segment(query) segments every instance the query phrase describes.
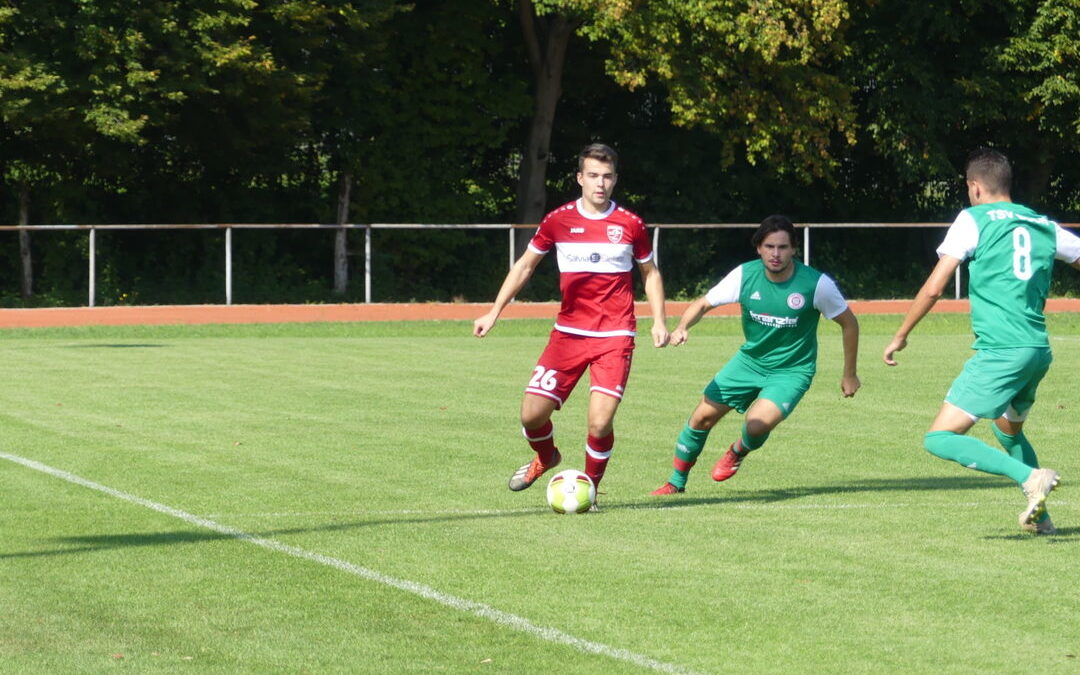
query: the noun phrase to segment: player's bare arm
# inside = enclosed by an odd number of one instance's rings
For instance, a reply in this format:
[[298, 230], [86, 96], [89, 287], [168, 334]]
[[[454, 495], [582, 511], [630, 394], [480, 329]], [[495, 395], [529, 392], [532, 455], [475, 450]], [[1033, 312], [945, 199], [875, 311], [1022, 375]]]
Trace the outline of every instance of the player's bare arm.
[[651, 331], [654, 347], [660, 348], [664, 347], [669, 343], [670, 335], [667, 328], [664, 289], [662, 278], [658, 267], [651, 261], [638, 264], [642, 275], [645, 293], [651, 309], [653, 321]]
[[904, 349], [907, 344], [907, 337], [915, 327], [930, 311], [943, 294], [947, 285], [952, 278], [961, 261], [951, 256], [946, 255], [941, 257], [916, 296], [903, 321], [901, 326], [883, 352], [883, 359], [886, 365], [893, 366], [898, 364], [894, 357], [895, 353]]
[[528, 248], [511, 268], [503, 282], [491, 309], [485, 314], [474, 321], [474, 336], [483, 337], [491, 330], [501, 313], [526, 284], [531, 277], [544, 254], [538, 253]]
[[672, 331], [670, 340], [672, 345], [676, 346], [684, 344], [688, 341], [688, 337], [689, 329], [698, 323], [705, 313], [712, 309], [712, 305], [708, 301], [706, 297], [702, 296], [689, 305], [681, 317], [678, 326]]
[[859, 338], [859, 326], [857, 318], [849, 308], [832, 319], [841, 326], [844, 359], [843, 372], [841, 382], [841, 390], [844, 397], [852, 397], [862, 385], [857, 375], [857, 362]]

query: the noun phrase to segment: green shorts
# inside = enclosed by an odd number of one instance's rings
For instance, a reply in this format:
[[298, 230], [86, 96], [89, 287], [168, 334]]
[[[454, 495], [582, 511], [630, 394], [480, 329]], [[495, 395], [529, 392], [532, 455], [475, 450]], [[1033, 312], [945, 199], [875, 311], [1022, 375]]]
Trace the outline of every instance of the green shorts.
[[745, 413], [755, 399], [764, 398], [776, 404], [785, 418], [792, 412], [811, 385], [813, 375], [802, 372], [782, 371], [765, 371], [754, 366], [738, 353], [714, 376], [702, 393], [711, 401], [731, 407], [741, 413]]
[[1037, 387], [1047, 372], [1052, 360], [1051, 350], [1047, 347], [1020, 347], [1003, 349], [980, 349], [967, 360], [960, 375], [955, 379], [945, 397], [945, 401], [978, 418], [995, 419], [1005, 415], [1012, 421], [1023, 421], [1034, 403]]

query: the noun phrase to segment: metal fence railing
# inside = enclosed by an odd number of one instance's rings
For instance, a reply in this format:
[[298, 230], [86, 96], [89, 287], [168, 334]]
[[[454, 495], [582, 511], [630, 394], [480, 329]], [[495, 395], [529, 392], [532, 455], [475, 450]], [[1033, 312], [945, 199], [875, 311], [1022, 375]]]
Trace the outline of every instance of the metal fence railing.
[[[0, 226], [0, 231], [49, 231], [80, 230], [89, 232], [88, 263], [88, 306], [95, 307], [96, 291], [96, 263], [97, 249], [96, 232], [114, 230], [225, 230], [224, 256], [225, 274], [224, 303], [231, 306], [233, 297], [233, 283], [232, 262], [233, 246], [232, 231], [239, 229], [261, 229], [364, 230], [364, 303], [372, 303], [372, 230], [409, 229], [507, 230], [508, 267], [515, 262], [516, 234], [519, 230], [533, 230], [536, 225], [503, 224], [242, 224], [112, 224], [90, 225], [65, 224], [57, 225], [16, 225]], [[949, 223], [803, 223], [795, 226], [802, 230], [803, 263], [810, 264], [811, 254], [811, 231], [825, 229], [923, 228], [946, 228]], [[659, 260], [660, 231], [668, 229], [750, 229], [758, 227], [758, 223], [701, 223], [697, 224], [652, 224], [654, 249]], [[958, 267], [955, 282], [955, 297], [960, 298], [961, 286], [960, 270]], [[1079, 225], [1062, 223], [1063, 227], [1074, 228]]]

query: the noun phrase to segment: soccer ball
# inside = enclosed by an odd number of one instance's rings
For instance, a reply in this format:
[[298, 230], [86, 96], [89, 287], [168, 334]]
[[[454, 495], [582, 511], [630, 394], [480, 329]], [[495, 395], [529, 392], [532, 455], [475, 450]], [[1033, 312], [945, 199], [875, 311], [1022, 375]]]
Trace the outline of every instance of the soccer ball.
[[548, 483], [546, 495], [548, 503], [556, 513], [565, 514], [583, 513], [589, 510], [595, 502], [596, 490], [592, 480], [585, 474], [575, 469], [568, 469], [555, 474]]

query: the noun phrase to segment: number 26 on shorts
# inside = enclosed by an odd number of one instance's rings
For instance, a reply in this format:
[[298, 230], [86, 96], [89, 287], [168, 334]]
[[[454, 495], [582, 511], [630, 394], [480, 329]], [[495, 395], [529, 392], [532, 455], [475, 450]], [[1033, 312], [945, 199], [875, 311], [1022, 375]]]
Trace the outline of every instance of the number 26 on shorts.
[[535, 368], [533, 376], [529, 383], [529, 387], [538, 388], [549, 392], [554, 390], [557, 385], [556, 377], [557, 371], [553, 369], [545, 369], [543, 365], [539, 365]]

